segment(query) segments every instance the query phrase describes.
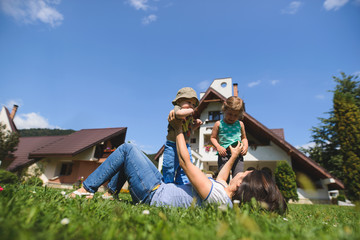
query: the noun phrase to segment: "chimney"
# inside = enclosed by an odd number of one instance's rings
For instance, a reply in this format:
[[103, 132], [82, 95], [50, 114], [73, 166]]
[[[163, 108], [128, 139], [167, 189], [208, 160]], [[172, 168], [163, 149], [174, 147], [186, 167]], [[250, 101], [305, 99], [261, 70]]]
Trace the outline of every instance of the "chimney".
[[18, 107], [19, 106], [14, 104], [11, 114], [10, 113], [10, 118], [13, 120], [17, 111]]
[[238, 96], [238, 85], [239, 84], [235, 83], [233, 85], [233, 96]]

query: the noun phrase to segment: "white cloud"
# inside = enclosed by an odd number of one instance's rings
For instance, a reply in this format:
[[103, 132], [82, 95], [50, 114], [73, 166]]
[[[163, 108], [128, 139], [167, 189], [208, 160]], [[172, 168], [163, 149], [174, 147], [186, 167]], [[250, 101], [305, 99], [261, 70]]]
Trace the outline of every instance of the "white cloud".
[[32, 113], [16, 115], [14, 119], [14, 121], [18, 129], [40, 128], [58, 128], [60, 127], [56, 127], [49, 124], [48, 120], [41, 116], [40, 114], [32, 112]]
[[205, 80], [197, 84], [197, 87], [202, 91], [203, 91], [207, 90], [211, 83], [209, 80]]
[[271, 83], [271, 85], [275, 85], [279, 83], [281, 81], [277, 80], [272, 80]]
[[248, 88], [249, 86], [250, 88], [256, 86], [260, 84], [261, 82], [259, 79], [258, 81], [252, 82], [248, 84]]
[[315, 96], [316, 98], [321, 100], [326, 98], [325, 97], [323, 94], [319, 94]]
[[56, 5], [60, 4], [61, 0], [0, 0], [0, 6], [2, 11], [8, 15], [12, 17], [18, 21], [28, 24], [32, 24], [38, 21], [40, 21], [53, 27], [60, 26], [64, 18], [62, 14], [58, 12], [55, 8], [49, 5]]
[[[352, 75], [360, 77], [360, 71], [358, 71], [352, 74]], [[359, 0], [359, 1], [360, 1], [360, 0]]]
[[324, 5], [323, 3], [324, 8], [328, 11], [333, 10], [335, 11], [339, 9], [343, 6], [349, 1], [347, 0], [325, 0]]
[[142, 20], [142, 24], [145, 25], [151, 24], [150, 23], [155, 21], [157, 20], [157, 16], [153, 14], [152, 14], [148, 16], [143, 18]]
[[301, 1], [294, 1], [292, 2], [284, 9], [282, 11], [283, 14], [288, 14], [292, 15], [297, 13], [300, 8], [303, 4]]
[[301, 148], [308, 149], [315, 146], [315, 143], [313, 142], [312, 142], [299, 146], [295, 146], [295, 148], [300, 149]]
[[148, 0], [130, 0], [128, 1], [131, 6], [132, 6], [137, 10], [144, 10], [144, 11], [148, 9], [149, 7], [149, 5], [147, 5]]
[[12, 109], [14, 105], [22, 106], [23, 104], [22, 100], [20, 99], [13, 99], [8, 101], [6, 102], [8, 103], [4, 104], [11, 112], [11, 108]]

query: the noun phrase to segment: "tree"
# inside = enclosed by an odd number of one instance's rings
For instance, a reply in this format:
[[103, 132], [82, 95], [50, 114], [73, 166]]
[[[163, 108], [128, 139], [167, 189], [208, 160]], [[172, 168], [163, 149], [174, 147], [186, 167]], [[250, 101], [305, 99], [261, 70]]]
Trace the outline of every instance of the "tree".
[[290, 165], [285, 161], [280, 161], [277, 166], [275, 170], [275, 178], [276, 184], [278, 187], [283, 196], [287, 202], [290, 200], [298, 201], [299, 200], [297, 192], [296, 176]]
[[5, 165], [3, 164], [7, 158], [11, 158], [13, 156], [12, 153], [16, 150], [16, 146], [17, 146], [19, 141], [19, 137], [17, 133], [11, 133], [10, 131], [6, 130], [6, 126], [5, 125], [0, 123], [0, 155], [1, 167], [6, 167], [6, 163]]
[[336, 126], [336, 130], [338, 134], [338, 138], [340, 145], [340, 151], [343, 160], [344, 180], [344, 184], [346, 188], [346, 192], [349, 199], [354, 200], [360, 200], [360, 108], [356, 104], [356, 99], [349, 94], [345, 94], [335, 91], [334, 98], [334, 113], [337, 120]]
[[338, 84], [332, 92], [334, 93], [333, 100], [333, 108], [329, 113], [329, 118], [318, 118], [321, 122], [320, 127], [312, 127], [312, 138], [315, 146], [305, 150], [301, 149], [307, 154], [336, 177], [343, 181], [347, 190], [347, 194], [350, 199], [359, 199], [359, 195], [355, 193], [360, 191], [359, 171], [360, 169], [359, 165], [360, 129], [360, 120], [359, 116], [360, 112], [360, 82], [355, 80], [359, 77], [341, 73], [341, 78], [333, 77], [334, 81]]

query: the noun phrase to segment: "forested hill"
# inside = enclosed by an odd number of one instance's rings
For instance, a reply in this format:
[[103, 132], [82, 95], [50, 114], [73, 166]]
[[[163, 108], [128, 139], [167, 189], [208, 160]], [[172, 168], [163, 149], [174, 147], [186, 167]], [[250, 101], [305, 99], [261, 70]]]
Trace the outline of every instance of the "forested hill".
[[68, 135], [74, 132], [75, 132], [75, 130], [69, 129], [56, 129], [38, 128], [34, 128], [32, 129], [24, 129], [18, 130], [19, 133], [21, 137], [40, 136], [53, 136], [64, 135]]

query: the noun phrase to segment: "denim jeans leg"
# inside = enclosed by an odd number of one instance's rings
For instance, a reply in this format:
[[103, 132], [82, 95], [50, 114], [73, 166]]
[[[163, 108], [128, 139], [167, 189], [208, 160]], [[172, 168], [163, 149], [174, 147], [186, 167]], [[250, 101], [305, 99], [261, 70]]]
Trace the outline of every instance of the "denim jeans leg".
[[[105, 182], [113, 178], [118, 172], [119, 174], [118, 181], [121, 173], [124, 173], [125, 178], [129, 183], [131, 193], [134, 202], [146, 202], [151, 200], [148, 198], [153, 188], [157, 185], [161, 183], [161, 175], [152, 162], [144, 155], [142, 151], [137, 148], [132, 144], [124, 143], [113, 152], [104, 163], [99, 166], [83, 183], [85, 189], [90, 192], [96, 192], [99, 187]], [[116, 182], [114, 178], [114, 185], [116, 183], [121, 189], [123, 180]]]
[[131, 146], [126, 153], [125, 170], [125, 174], [129, 183], [130, 192], [134, 203], [150, 203], [151, 199], [150, 195], [151, 195], [153, 188], [161, 183], [162, 175], [155, 166], [141, 150], [134, 146], [130, 145]]
[[[179, 162], [177, 151], [175, 152], [176, 156], [175, 161], [175, 167], [174, 165], [175, 171], [175, 184], [182, 185], [190, 183], [190, 182], [187, 176], [182, 168], [180, 167]], [[192, 163], [193, 161], [191, 152], [191, 148], [189, 144], [186, 144], [188, 152], [189, 152], [190, 160]]]
[[163, 179], [164, 183], [174, 183], [175, 171], [175, 160], [177, 157], [176, 149], [176, 145], [175, 143], [170, 141], [166, 141], [163, 156], [163, 164], [162, 169]]
[[126, 176], [122, 167], [121, 170], [116, 173], [110, 180], [107, 186], [111, 193], [114, 194], [118, 194], [125, 183], [126, 181]]

